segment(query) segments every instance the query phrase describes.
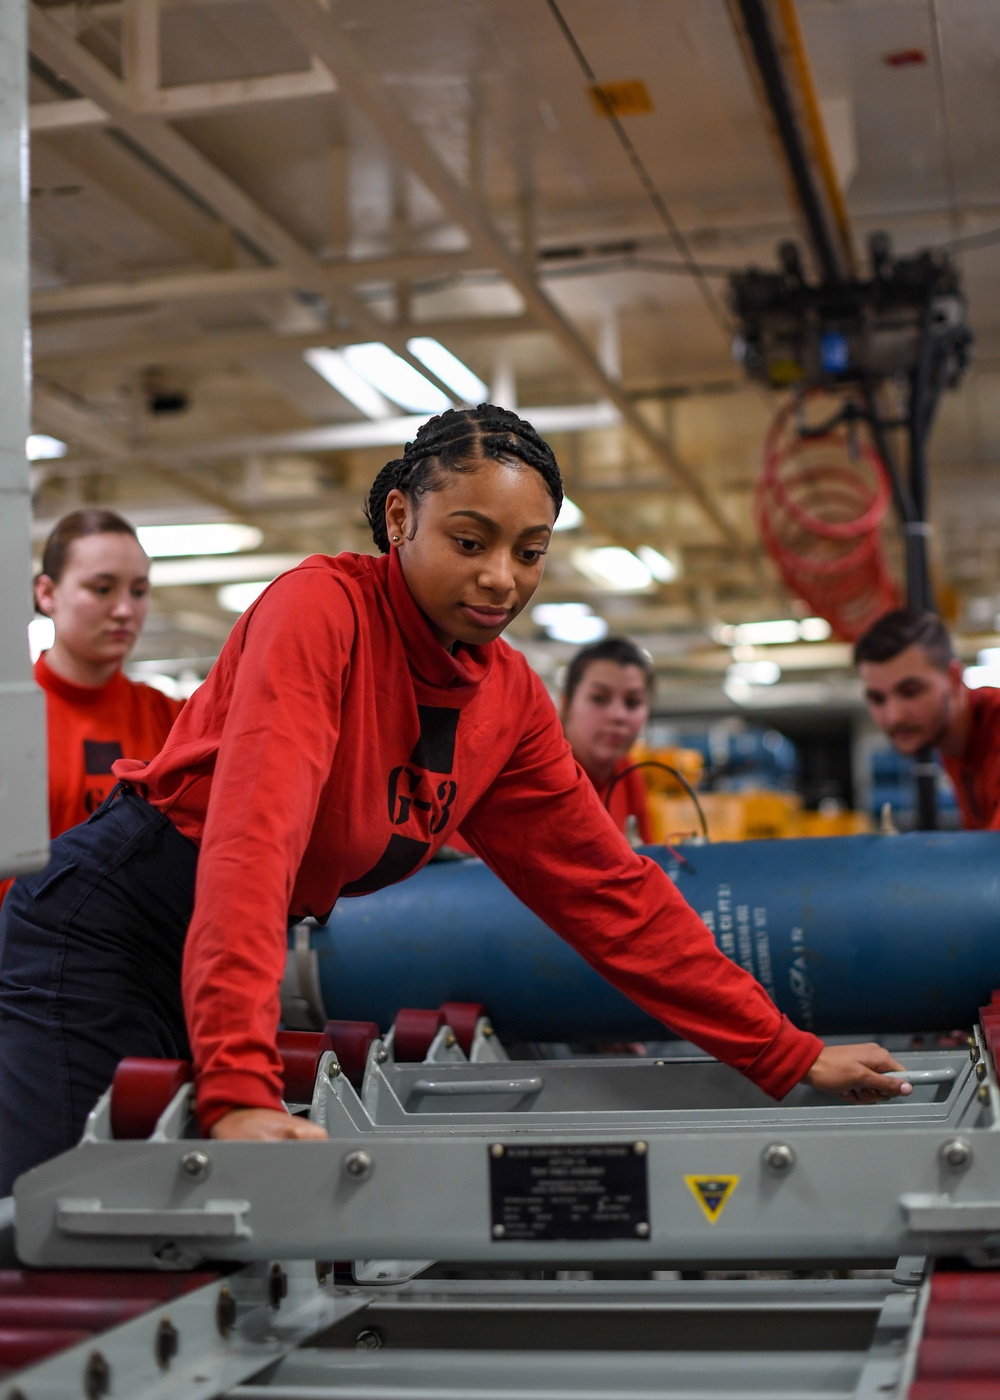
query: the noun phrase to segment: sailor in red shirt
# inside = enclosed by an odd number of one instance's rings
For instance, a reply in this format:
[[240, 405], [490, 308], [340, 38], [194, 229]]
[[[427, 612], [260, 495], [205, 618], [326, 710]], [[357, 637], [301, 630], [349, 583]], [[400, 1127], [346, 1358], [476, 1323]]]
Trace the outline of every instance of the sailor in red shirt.
[[[148, 759], [158, 753], [182, 704], [147, 686], [130, 681], [119, 669], [140, 635], [149, 606], [149, 561], [131, 525], [116, 513], [91, 506], [61, 518], [47, 539], [35, 588], [36, 609], [55, 624], [54, 645], [35, 662], [34, 676], [46, 695], [46, 712], [50, 837], [55, 837], [86, 819], [105, 800], [115, 784], [111, 765], [126, 754]], [[0, 883], [0, 899], [11, 884]]]
[[629, 817], [635, 818], [641, 840], [648, 845], [653, 838], [643, 775], [628, 756], [648, 718], [653, 678], [649, 657], [627, 638], [608, 637], [579, 651], [568, 667], [559, 710], [564, 732], [575, 758], [593, 784], [618, 829], [625, 833]]
[[937, 748], [954, 787], [965, 829], [1000, 830], [1000, 689], [985, 687], [971, 690], [964, 684], [962, 663], [955, 657], [948, 632], [935, 613], [900, 608], [883, 616], [856, 642], [855, 655], [871, 716], [902, 755], [913, 756], [925, 748]]
[[[382, 556], [315, 556], [274, 582], [238, 622], [210, 676], [179, 717], [162, 752], [148, 765], [125, 760], [115, 770], [132, 788], [57, 842], [48, 878], [19, 880], [7, 902], [0, 970], [0, 1191], [26, 1166], [67, 1145], [122, 1054], [185, 1053], [184, 1022], [169, 967], [183, 953], [183, 994], [203, 1130], [218, 1138], [317, 1138], [324, 1130], [283, 1110], [276, 1038], [288, 916], [325, 915], [339, 897], [365, 894], [406, 877], [425, 863], [460, 824], [474, 849], [524, 902], [635, 1001], [779, 1097], [800, 1080], [867, 1101], [910, 1090], [880, 1073], [900, 1066], [878, 1045], [830, 1047], [787, 1022], [754, 979], [719, 952], [711, 935], [659, 867], [630, 850], [574, 760], [542, 682], [499, 636], [536, 589], [562, 493], [556, 460], [531, 427], [507, 411], [486, 405], [433, 418], [372, 486], [368, 511]], [[29, 1099], [33, 1065], [58, 1057], [74, 1069], [67, 1101]], [[100, 1018], [103, 1040], [81, 1019]], [[59, 957], [61, 981], [47, 970]]]

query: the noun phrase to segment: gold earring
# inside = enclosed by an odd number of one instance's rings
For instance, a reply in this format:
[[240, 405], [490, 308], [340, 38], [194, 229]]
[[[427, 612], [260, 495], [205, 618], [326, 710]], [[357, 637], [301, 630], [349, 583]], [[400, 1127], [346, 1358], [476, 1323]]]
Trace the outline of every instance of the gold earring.
[[393, 543], [398, 543], [400, 538], [398, 535], [394, 535], [391, 537]]

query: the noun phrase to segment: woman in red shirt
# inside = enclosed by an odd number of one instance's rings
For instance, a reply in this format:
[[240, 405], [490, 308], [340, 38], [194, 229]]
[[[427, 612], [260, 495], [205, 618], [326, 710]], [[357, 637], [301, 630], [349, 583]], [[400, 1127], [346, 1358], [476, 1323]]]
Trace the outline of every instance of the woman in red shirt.
[[[130, 681], [120, 669], [139, 638], [149, 607], [149, 561], [130, 523], [110, 510], [92, 507], [75, 511], [59, 520], [44, 546], [41, 570], [35, 582], [35, 608], [55, 624], [54, 642], [34, 663], [35, 682], [46, 692], [47, 758], [51, 838], [88, 819], [115, 786], [111, 765], [126, 754], [149, 760], [158, 752], [183, 704], [150, 687]], [[0, 900], [12, 882], [0, 883]]]
[[[126, 790], [56, 842], [48, 871], [16, 882], [0, 919], [0, 1192], [26, 1167], [70, 1145], [122, 1055], [186, 1055], [191, 1038], [201, 1130], [218, 1138], [317, 1138], [323, 1129], [283, 1110], [281, 1066], [275, 1045], [288, 918], [327, 914], [339, 897], [361, 895], [402, 879], [427, 862], [459, 824], [474, 849], [527, 905], [636, 1002], [779, 1097], [800, 1080], [867, 1099], [909, 1091], [878, 1072], [900, 1066], [879, 1046], [830, 1047], [788, 1023], [754, 979], [727, 958], [661, 869], [630, 850], [572, 757], [550, 700], [521, 655], [498, 639], [537, 587], [563, 488], [551, 449], [516, 415], [486, 404], [433, 418], [377, 477], [367, 508], [381, 556], [314, 556], [275, 581], [237, 623], [207, 681], [185, 707], [160, 754], [148, 765], [124, 759], [115, 766]], [[52, 1063], [67, 1066], [66, 1084], [52, 1093]]]
[[608, 637], [579, 651], [568, 667], [560, 708], [563, 730], [576, 759], [593, 784], [616, 826], [624, 833], [630, 816], [635, 818], [641, 840], [648, 845], [653, 839], [645, 787], [641, 771], [633, 766], [628, 756], [648, 718], [653, 676], [648, 655], [627, 638]]
[[36, 608], [56, 625], [54, 643], [35, 663], [35, 678], [47, 694], [47, 713], [50, 831], [52, 838], [88, 818], [114, 787], [111, 764], [125, 755], [149, 760], [159, 751], [182, 705], [154, 688], [130, 681], [120, 669], [138, 640], [149, 608], [149, 561], [131, 525], [113, 511], [89, 507], [67, 515], [55, 526], [46, 543], [35, 587]]

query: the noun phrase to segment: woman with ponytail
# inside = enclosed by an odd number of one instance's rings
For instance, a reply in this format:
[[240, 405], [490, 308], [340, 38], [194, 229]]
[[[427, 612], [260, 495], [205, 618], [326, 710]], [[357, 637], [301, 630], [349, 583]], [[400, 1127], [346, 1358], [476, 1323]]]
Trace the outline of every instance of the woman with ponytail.
[[[123, 786], [84, 824], [56, 840], [47, 872], [17, 881], [5, 905], [0, 966], [0, 1193], [22, 1170], [71, 1145], [122, 1055], [193, 1056], [201, 1130], [218, 1138], [323, 1138], [321, 1127], [285, 1113], [276, 1037], [288, 918], [326, 915], [336, 901], [402, 880], [428, 861], [460, 824], [470, 845], [524, 901], [637, 1003], [780, 1097], [800, 1080], [867, 1099], [907, 1091], [877, 1072], [899, 1066], [878, 1046], [829, 1048], [784, 1020], [759, 984], [718, 951], [711, 935], [657, 866], [632, 852], [573, 759], [549, 697], [520, 654], [498, 639], [536, 589], [563, 491], [552, 450], [515, 414], [485, 404], [432, 418], [372, 487], [367, 511], [381, 556], [314, 556], [270, 585], [236, 625], [208, 679], [187, 704], [160, 753], [148, 765], [125, 758], [114, 769]], [[67, 1069], [55, 1094], [53, 1065]]]

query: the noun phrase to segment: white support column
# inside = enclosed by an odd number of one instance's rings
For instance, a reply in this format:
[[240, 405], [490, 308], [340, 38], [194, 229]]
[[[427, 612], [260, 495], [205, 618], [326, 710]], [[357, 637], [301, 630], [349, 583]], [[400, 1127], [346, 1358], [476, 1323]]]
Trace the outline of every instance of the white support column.
[[25, 443], [28, 427], [28, 335], [27, 183], [26, 30], [24, 0], [0, 0], [0, 593], [5, 605], [0, 610], [0, 807], [0, 877], [41, 868], [48, 854], [48, 817], [44, 696], [32, 680], [26, 628], [31, 616], [30, 492]]

